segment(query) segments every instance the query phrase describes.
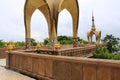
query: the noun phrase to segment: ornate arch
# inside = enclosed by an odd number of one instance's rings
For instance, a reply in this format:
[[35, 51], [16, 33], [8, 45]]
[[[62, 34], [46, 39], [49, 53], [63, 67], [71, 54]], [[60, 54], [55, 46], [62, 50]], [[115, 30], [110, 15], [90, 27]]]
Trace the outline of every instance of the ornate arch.
[[36, 9], [40, 10], [42, 12], [46, 19], [48, 24], [48, 27], [49, 37], [51, 41], [51, 35], [50, 35], [52, 31], [51, 30], [51, 23], [50, 18], [51, 20], [50, 16], [50, 12], [48, 11], [50, 11], [48, 6], [45, 2], [44, 0], [36, 0], [36, 2], [35, 2], [32, 0], [26, 0], [26, 2], [24, 8], [24, 21], [25, 25], [26, 39], [26, 49], [29, 49], [30, 48], [30, 44], [31, 32], [30, 28], [31, 30], [31, 24], [30, 26], [31, 22], [31, 18], [33, 14]]
[[88, 41], [91, 45], [93, 41], [92, 40], [93, 35], [95, 35], [96, 39], [95, 45], [96, 44], [100, 44], [101, 31], [91, 31], [87, 33], [87, 35]]
[[79, 14], [79, 9], [77, 0], [26, 0], [24, 8], [24, 21], [25, 25], [26, 37], [26, 49], [29, 49], [30, 45], [30, 39], [31, 35], [30, 28], [31, 17], [33, 13], [36, 9], [39, 9], [44, 15], [45, 16], [48, 23], [48, 25], [49, 37], [51, 42], [54, 41], [54, 40], [57, 36], [57, 32], [58, 16], [59, 12], [62, 12], [60, 11], [66, 8], [70, 13], [71, 13], [73, 21], [73, 38], [74, 40], [73, 45], [75, 48], [78, 44], [77, 43], [77, 34], [78, 30]]

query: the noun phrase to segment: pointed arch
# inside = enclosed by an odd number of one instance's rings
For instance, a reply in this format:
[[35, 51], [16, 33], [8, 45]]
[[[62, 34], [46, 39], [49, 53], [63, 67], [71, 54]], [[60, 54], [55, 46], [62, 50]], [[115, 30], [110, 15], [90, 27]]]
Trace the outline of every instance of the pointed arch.
[[92, 43], [95, 43], [97, 41], [96, 36], [94, 33], [92, 36]]
[[73, 19], [72, 18], [73, 26], [72, 24], [73, 30], [73, 46], [76, 47], [77, 47], [77, 41], [78, 43], [77, 38], [78, 27], [79, 17], [79, 8], [77, 0], [70, 0], [72, 1], [66, 0], [59, 0], [59, 2], [57, 1], [51, 0], [53, 1], [47, 0], [26, 0], [26, 2], [24, 8], [24, 17], [26, 36], [25, 34], [26, 38], [26, 49], [29, 49], [30, 45], [31, 32], [30, 31], [30, 23], [31, 17], [34, 11], [37, 9], [41, 10], [42, 14], [43, 13], [47, 20], [49, 33], [50, 40], [52, 41], [55, 39], [53, 38], [57, 36], [57, 29], [58, 15], [62, 10], [66, 8], [71, 14]]
[[68, 10], [67, 9], [63, 9], [58, 15], [58, 26], [57, 24], [58, 28], [57, 29], [58, 35], [67, 35], [72, 36], [73, 34], [72, 35], [73, 31], [73, 21], [72, 16]]
[[[66, 0], [62, 0], [58, 8], [58, 12], [60, 12], [65, 8], [71, 13], [73, 22], [73, 38], [75, 38], [76, 40], [78, 31], [79, 15], [79, 10], [78, 1], [76, 0], [72, 0], [70, 1]], [[68, 4], [69, 4], [69, 5], [68, 6]], [[71, 5], [72, 5], [72, 6], [71, 7]]]
[[87, 32], [88, 41], [91, 45], [93, 42], [93, 38], [95, 35], [95, 40], [94, 38], [95, 42], [95, 44], [99, 44], [100, 43], [101, 31], [89, 31], [91, 32]]
[[[32, 15], [31, 20], [31, 37], [35, 39], [36, 40], [42, 40], [47, 37], [48, 37], [48, 26], [47, 21], [43, 13], [38, 9], [36, 9]], [[43, 33], [44, 31], [44, 35]]]

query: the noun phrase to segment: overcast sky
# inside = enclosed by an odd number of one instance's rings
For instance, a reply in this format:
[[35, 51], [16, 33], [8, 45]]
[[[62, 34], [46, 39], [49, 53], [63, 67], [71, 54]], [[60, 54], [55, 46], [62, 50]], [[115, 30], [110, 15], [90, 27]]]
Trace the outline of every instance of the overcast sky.
[[[80, 12], [80, 18], [79, 23], [78, 36], [83, 39], [87, 39], [86, 34], [89, 30], [90, 32], [91, 26], [92, 10], [94, 11], [95, 21], [95, 25], [97, 29], [102, 31], [102, 38], [107, 34], [112, 34], [115, 36], [120, 38], [120, 0], [78, 0], [79, 4]], [[12, 40], [13, 41], [24, 41], [25, 39], [25, 31], [24, 22], [23, 9], [25, 1], [26, 0], [1, 0], [0, 3], [0, 40], [8, 41]], [[37, 40], [42, 41], [43, 41], [44, 38], [48, 37], [48, 32], [47, 23], [43, 15], [40, 11], [36, 10], [33, 15], [32, 17], [31, 26], [31, 37]], [[59, 15], [58, 31], [58, 35], [63, 35], [72, 36], [72, 19], [70, 13], [65, 10], [63, 10]], [[72, 8], [72, 5], [71, 6]]]

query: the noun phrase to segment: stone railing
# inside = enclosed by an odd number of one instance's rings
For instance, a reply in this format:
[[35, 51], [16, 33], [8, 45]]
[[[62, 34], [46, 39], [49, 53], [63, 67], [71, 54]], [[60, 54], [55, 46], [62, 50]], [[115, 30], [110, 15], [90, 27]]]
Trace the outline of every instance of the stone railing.
[[[74, 48], [73, 49], [72, 45], [61, 45], [61, 49], [60, 50], [56, 50], [50, 49], [50, 46], [43, 46], [38, 50], [37, 51], [35, 46], [31, 46], [31, 50], [27, 50], [26, 52], [35, 52], [35, 51], [39, 54], [47, 54], [54, 55], [69, 56], [73, 56], [80, 57], [81, 56], [86, 57], [91, 56], [89, 54], [96, 48], [95, 45], [85, 45], [80, 47]], [[5, 51], [7, 51], [7, 48], [0, 48], [0, 58], [6, 58], [6, 54]], [[25, 50], [25, 47], [16, 47], [18, 48], [14, 48], [14, 50]]]
[[16, 70], [20, 72], [36, 78], [42, 80], [120, 80], [120, 61], [118, 60], [114, 60], [96, 59], [85, 58], [77, 57], [67, 57], [63, 56], [47, 55], [43, 54], [29, 53], [15, 51], [11, 53], [7, 53], [7, 67], [11, 69]]
[[74, 48], [68, 48], [55, 50], [51, 49], [47, 49], [43, 48], [36, 50], [37, 49], [30, 50], [24, 51], [28, 53], [34, 52], [40, 54], [54, 55], [67, 56], [80, 57], [88, 57], [92, 56], [90, 55], [92, 52], [96, 47], [95, 45], [88, 45], [86, 46]]

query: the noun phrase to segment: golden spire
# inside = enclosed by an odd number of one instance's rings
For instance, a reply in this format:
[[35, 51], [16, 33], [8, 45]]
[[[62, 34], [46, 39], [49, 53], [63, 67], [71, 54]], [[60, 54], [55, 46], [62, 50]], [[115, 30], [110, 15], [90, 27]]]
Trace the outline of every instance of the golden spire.
[[92, 31], [95, 31], [96, 30], [94, 20], [94, 15], [92, 10], [92, 29], [91, 27]]

